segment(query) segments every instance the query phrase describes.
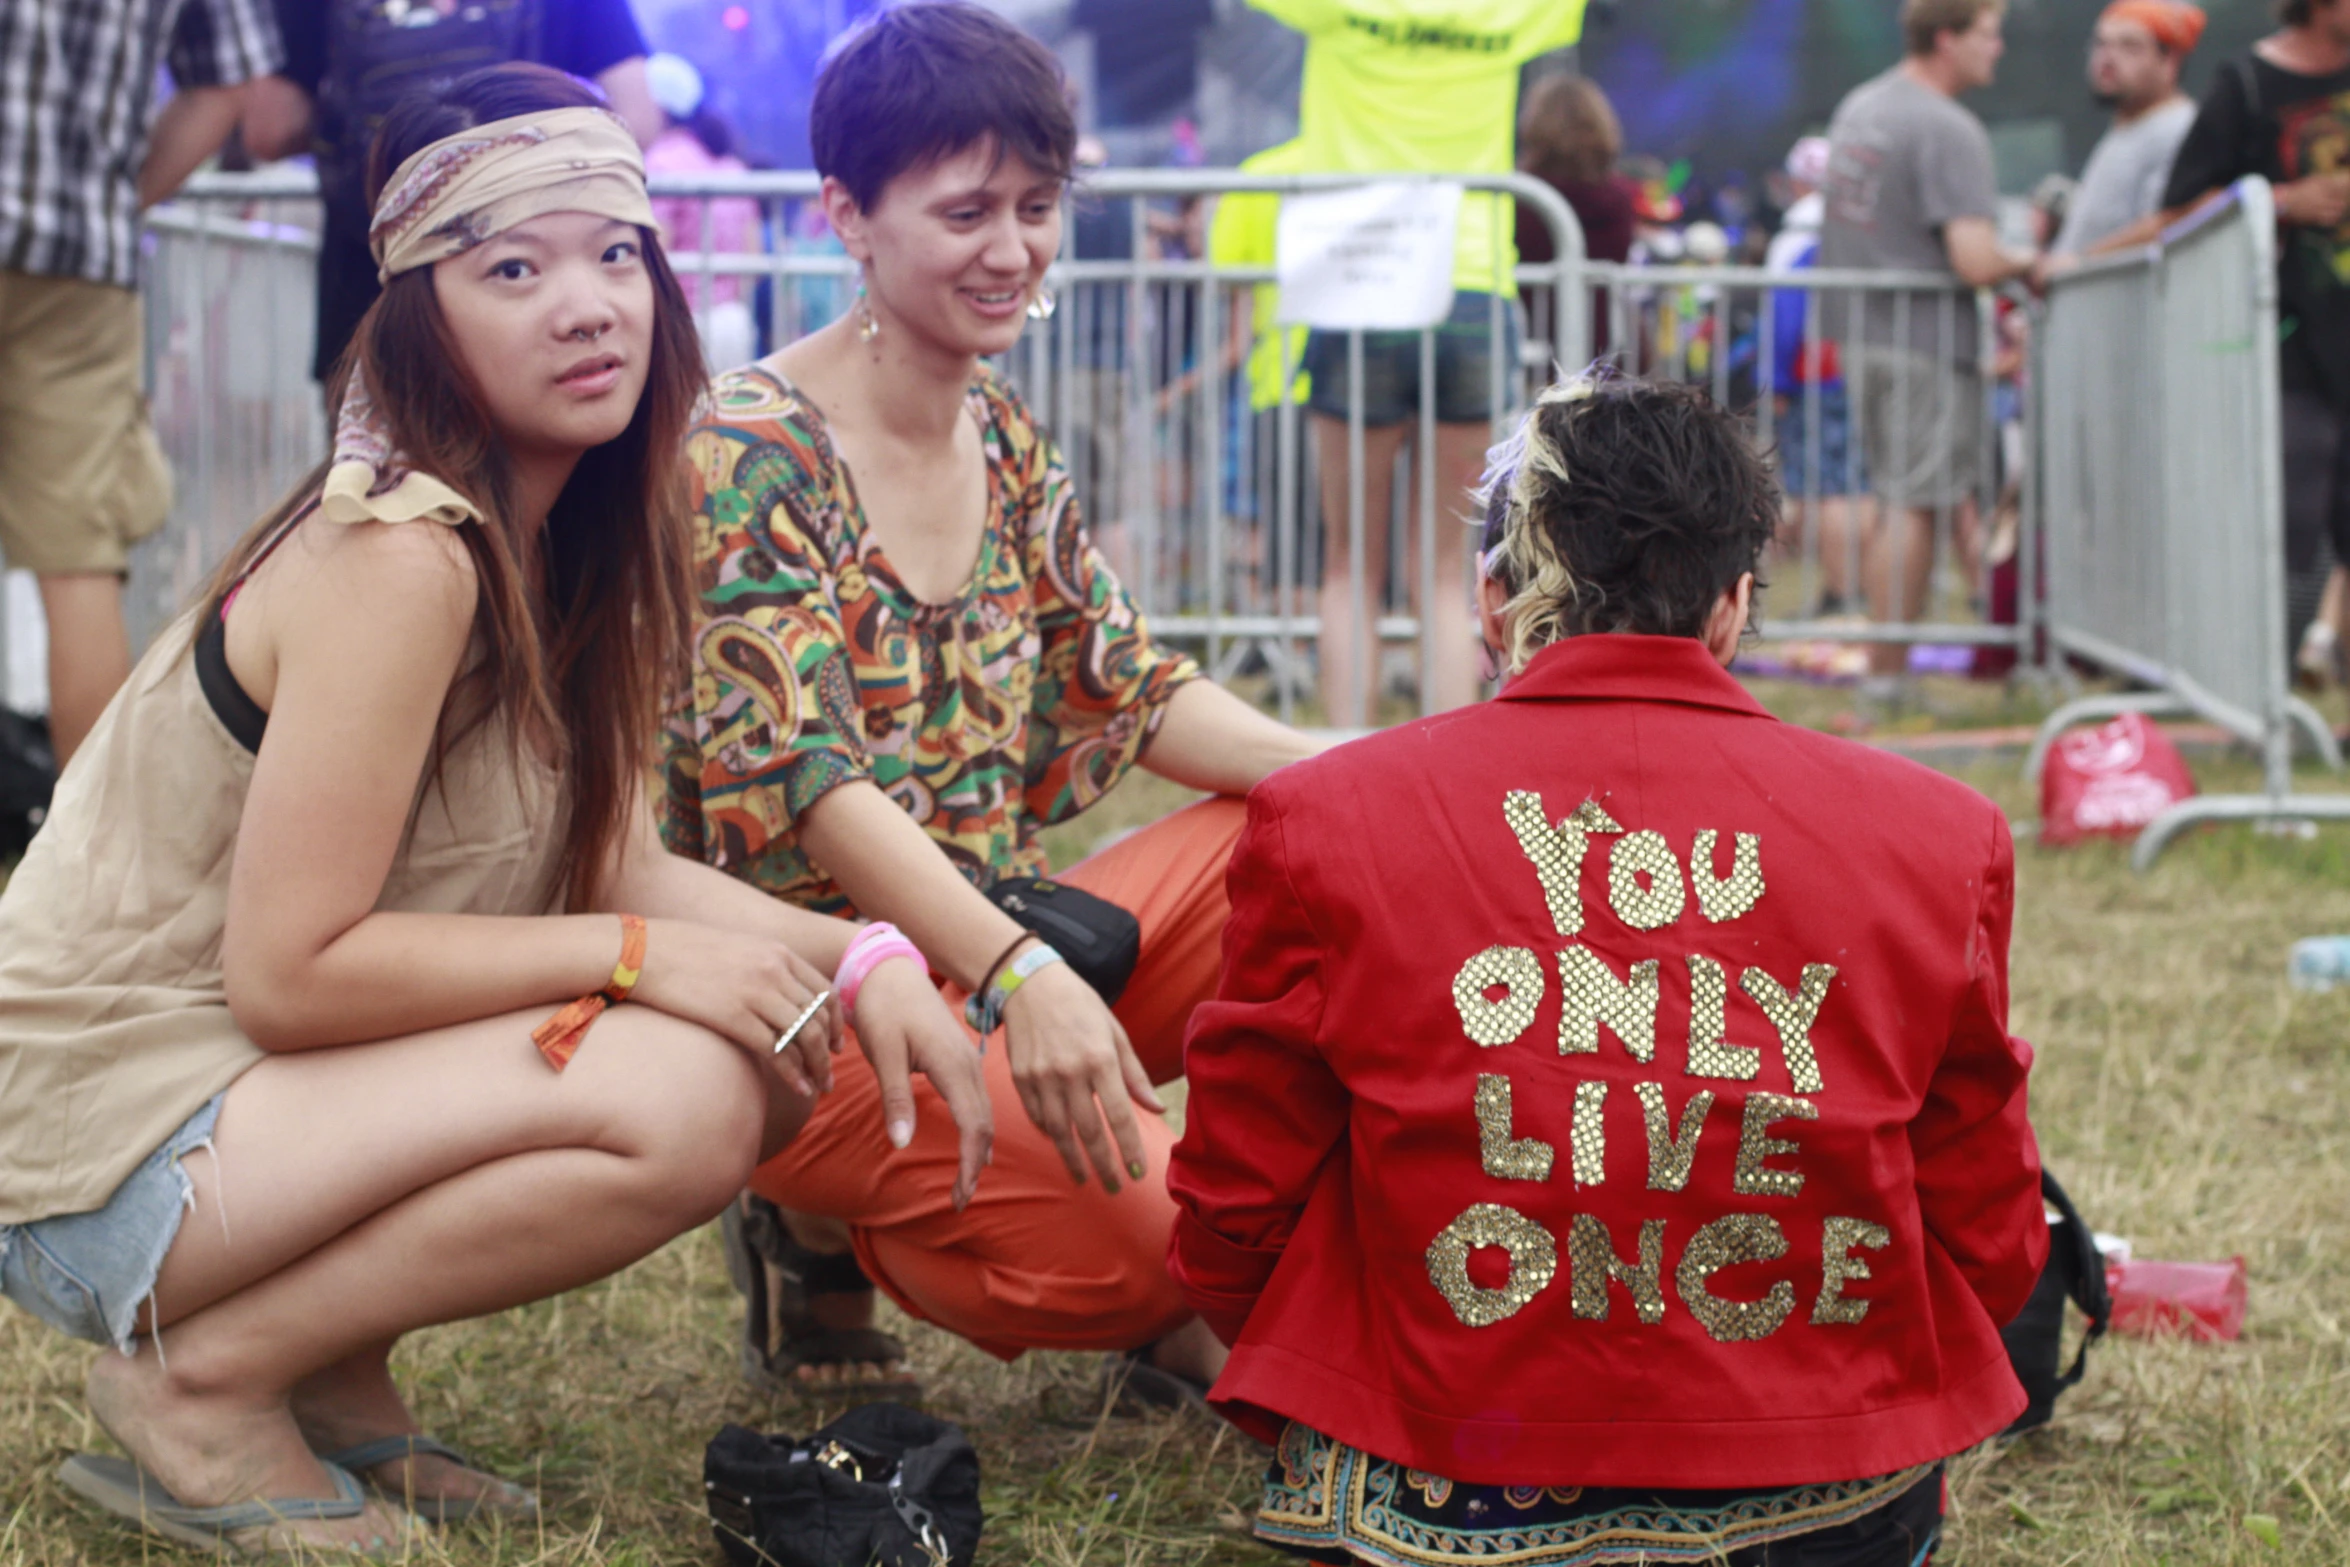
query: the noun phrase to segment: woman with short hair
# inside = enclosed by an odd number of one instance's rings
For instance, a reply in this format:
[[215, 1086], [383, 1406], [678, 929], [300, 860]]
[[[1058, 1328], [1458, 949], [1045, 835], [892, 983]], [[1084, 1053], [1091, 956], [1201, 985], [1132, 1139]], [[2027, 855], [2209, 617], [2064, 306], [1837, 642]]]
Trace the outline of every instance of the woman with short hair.
[[[660, 851], [641, 783], [687, 627], [691, 591], [675, 452], [703, 382], [689, 311], [654, 237], [637, 146], [591, 91], [554, 71], [519, 64], [477, 72], [394, 110], [373, 152], [374, 250], [387, 282], [337, 380], [334, 457], [240, 543], [196, 607], [161, 636], [61, 779], [53, 810], [0, 902], [0, 1292], [62, 1332], [110, 1345], [89, 1372], [90, 1410], [131, 1458], [72, 1457], [59, 1476], [66, 1488], [171, 1540], [251, 1551], [396, 1550], [408, 1517], [530, 1516], [537, 1502], [421, 1433], [388, 1373], [391, 1346], [414, 1328], [490, 1313], [603, 1278], [719, 1212], [755, 1162], [785, 1144], [827, 1082], [845, 1022], [828, 977], [853, 934]], [[866, 980], [856, 1013], [866, 1047], [926, 1066], [967, 1119], [964, 1182], [984, 1159], [986, 1108], [966, 1044], [912, 964], [893, 961]]]
[[1272, 1447], [1255, 1533], [1316, 1562], [1923, 1567], [1940, 1540], [1944, 1460], [2002, 1430], [2026, 1405], [1999, 1331], [2031, 1297], [2050, 1243], [2025, 1095], [2032, 1051], [2006, 1025], [2015, 864], [2005, 816], [1986, 798], [1909, 760], [1774, 720], [1731, 674], [1780, 503], [1744, 424], [1689, 386], [1585, 379], [1550, 388], [1490, 466], [1479, 624], [1507, 683], [1488, 704], [1394, 728], [1300, 766], [1253, 793], [1232, 868], [1225, 976], [1189, 1035], [1186, 1128], [1168, 1179], [1179, 1204], [1173, 1271], [1232, 1354], [1213, 1403]]
[[[774, 1237], [784, 1342], [770, 1351], [765, 1321], [751, 1323], [754, 1357], [781, 1374], [904, 1386], [903, 1347], [870, 1327], [875, 1282], [909, 1311], [1008, 1357], [1033, 1346], [1143, 1352], [1130, 1375], [1170, 1398], [1211, 1377], [1221, 1357], [1166, 1278], [1170, 1211], [1160, 1179], [1169, 1141], [1153, 1086], [1179, 1075], [1187, 1013], [1213, 985], [1235, 802], [1198, 803], [1094, 856], [1065, 878], [1139, 920], [1139, 956], [1113, 1005], [1062, 958], [1080, 953], [1067, 937], [1039, 938], [988, 894], [1047, 870], [1038, 829], [1085, 811], [1137, 765], [1196, 790], [1237, 795], [1312, 745], [1203, 678], [1193, 661], [1159, 644], [1092, 543], [1059, 451], [987, 359], [1008, 352], [1046, 296], [1077, 136], [1058, 67], [1043, 46], [976, 5], [891, 6], [836, 49], [814, 91], [811, 136], [827, 220], [862, 271], [858, 300], [845, 317], [714, 385], [712, 413], [688, 438], [702, 591], [691, 705], [673, 722], [664, 821], [668, 842], [791, 904], [892, 922], [958, 995], [976, 993], [975, 1034], [1004, 1033], [984, 1064], [1000, 1119], [994, 1166], [972, 1207], [954, 1201], [951, 1139], [850, 1062], [798, 1141], [760, 1169], [752, 1188], [787, 1211], [790, 1235]], [[865, 1158], [870, 1128], [888, 1124], [897, 1152]]]

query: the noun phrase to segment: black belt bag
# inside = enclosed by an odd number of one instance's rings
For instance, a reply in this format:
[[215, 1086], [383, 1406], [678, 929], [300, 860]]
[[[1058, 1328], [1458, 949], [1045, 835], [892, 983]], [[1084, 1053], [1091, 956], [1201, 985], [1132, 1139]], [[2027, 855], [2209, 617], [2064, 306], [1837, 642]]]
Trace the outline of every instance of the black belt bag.
[[1007, 876], [985, 889], [987, 897], [1017, 922], [1058, 951], [1071, 968], [1100, 995], [1105, 1004], [1115, 1004], [1129, 983], [1140, 956], [1141, 928], [1137, 917], [1126, 909], [1075, 887], [1034, 876]]

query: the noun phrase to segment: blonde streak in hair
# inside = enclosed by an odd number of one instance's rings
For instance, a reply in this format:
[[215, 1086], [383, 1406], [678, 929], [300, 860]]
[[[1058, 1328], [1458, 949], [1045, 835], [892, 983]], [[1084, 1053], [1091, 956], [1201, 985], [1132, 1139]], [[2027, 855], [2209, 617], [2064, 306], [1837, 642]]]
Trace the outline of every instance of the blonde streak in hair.
[[1596, 383], [1585, 376], [1553, 383], [1539, 394], [1513, 442], [1516, 452], [1502, 554], [1517, 589], [1501, 610], [1507, 671], [1520, 672], [1540, 649], [1561, 638], [1567, 609], [1580, 598], [1579, 585], [1547, 530], [1535, 525], [1532, 508], [1541, 482], [1565, 486], [1571, 479], [1558, 444], [1544, 435], [1540, 415], [1545, 408], [1589, 400], [1597, 390]]

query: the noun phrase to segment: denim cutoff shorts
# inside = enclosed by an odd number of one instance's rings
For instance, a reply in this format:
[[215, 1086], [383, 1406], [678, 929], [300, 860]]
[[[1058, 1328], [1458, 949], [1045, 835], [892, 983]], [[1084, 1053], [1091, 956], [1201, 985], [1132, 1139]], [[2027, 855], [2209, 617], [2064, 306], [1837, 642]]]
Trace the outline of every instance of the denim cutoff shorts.
[[225, 1094], [207, 1102], [125, 1179], [102, 1208], [13, 1226], [0, 1225], [0, 1293], [66, 1335], [131, 1352], [138, 1313], [151, 1296], [163, 1262], [193, 1201], [193, 1182], [182, 1166], [187, 1154], [209, 1147]]
[[[1434, 414], [1440, 423], [1483, 423], [1494, 416], [1492, 373], [1496, 341], [1492, 326], [1493, 302], [1490, 292], [1457, 290], [1448, 319], [1434, 328]], [[1363, 419], [1367, 427], [1390, 426], [1420, 417], [1420, 332], [1375, 330], [1363, 332]], [[1315, 413], [1338, 419], [1349, 417], [1348, 332], [1318, 330], [1309, 334], [1301, 365], [1312, 381], [1306, 404]], [[1509, 399], [1518, 379], [1519, 303], [1512, 298], [1501, 301], [1499, 342], [1503, 399]]]

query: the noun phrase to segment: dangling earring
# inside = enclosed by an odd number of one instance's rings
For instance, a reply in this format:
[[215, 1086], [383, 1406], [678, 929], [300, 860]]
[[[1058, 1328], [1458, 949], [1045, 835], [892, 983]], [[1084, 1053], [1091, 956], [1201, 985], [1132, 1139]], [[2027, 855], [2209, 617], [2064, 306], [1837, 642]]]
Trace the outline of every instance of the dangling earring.
[[857, 335], [861, 344], [871, 344], [879, 335], [880, 327], [871, 307], [865, 283], [861, 280], [858, 286], [855, 310], [858, 322]]
[[1041, 284], [1025, 310], [1028, 318], [1038, 321], [1050, 321], [1057, 308], [1057, 299], [1049, 286]]

